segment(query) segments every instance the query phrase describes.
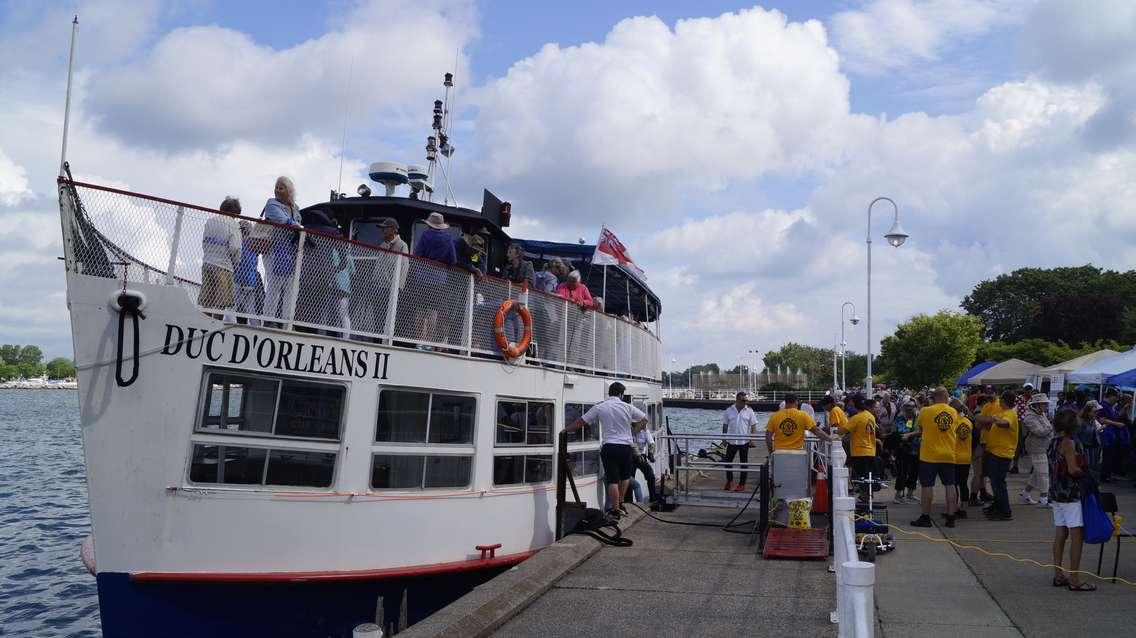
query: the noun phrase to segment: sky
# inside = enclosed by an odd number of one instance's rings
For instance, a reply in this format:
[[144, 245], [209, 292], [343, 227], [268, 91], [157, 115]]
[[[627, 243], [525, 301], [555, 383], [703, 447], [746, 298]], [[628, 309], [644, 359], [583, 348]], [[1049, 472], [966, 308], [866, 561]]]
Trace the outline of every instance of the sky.
[[[679, 2], [348, 1], [94, 0], [73, 2], [0, 1], [0, 280], [0, 343], [36, 343], [48, 357], [72, 354], [54, 180], [58, 169], [71, 15], [80, 19], [68, 157], [76, 178], [209, 206], [232, 193], [251, 203], [270, 196], [276, 174], [293, 177], [301, 206], [319, 202], [337, 182], [345, 125], [344, 190], [353, 191], [372, 161], [419, 162], [443, 72], [456, 73], [453, 188], [460, 203], [478, 207], [483, 186], [512, 202], [515, 237], [593, 242], [604, 223], [624, 241], [661, 299], [664, 360], [669, 370], [712, 361], [731, 366], [789, 341], [830, 347], [840, 329], [841, 304], [851, 300], [866, 318], [866, 240], [869, 202], [882, 195], [894, 199], [909, 240], [896, 250], [884, 242], [893, 211], [886, 205], [872, 209], [872, 348], [912, 315], [954, 309], [977, 282], [1025, 266], [1095, 265], [1128, 271], [1136, 260], [1136, 2], [1097, 0], [1091, 3], [978, 0], [889, 0], [767, 3]], [[850, 350], [864, 352], [868, 336], [863, 323], [844, 327]]]

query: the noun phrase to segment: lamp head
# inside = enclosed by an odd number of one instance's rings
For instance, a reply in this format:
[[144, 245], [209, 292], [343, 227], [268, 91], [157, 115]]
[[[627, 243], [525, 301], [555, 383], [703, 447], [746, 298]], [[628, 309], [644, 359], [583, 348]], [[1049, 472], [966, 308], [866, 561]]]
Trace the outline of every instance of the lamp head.
[[859, 317], [854, 315], [853, 317], [849, 319], [849, 321], [853, 326], [857, 325], [861, 321]]
[[888, 233], [885, 234], [885, 238], [891, 246], [898, 247], [902, 245], [909, 236], [902, 228], [897, 218]]

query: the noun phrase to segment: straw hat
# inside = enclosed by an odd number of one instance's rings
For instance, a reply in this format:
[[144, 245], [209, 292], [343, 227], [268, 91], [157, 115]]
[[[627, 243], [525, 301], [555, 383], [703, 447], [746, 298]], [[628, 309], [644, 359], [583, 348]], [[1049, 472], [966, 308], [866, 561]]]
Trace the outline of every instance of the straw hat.
[[442, 230], [448, 228], [448, 224], [445, 223], [443, 215], [437, 212], [431, 212], [426, 220], [426, 224], [432, 228]]
[[1032, 396], [1028, 402], [1028, 405], [1032, 405], [1040, 403], [1044, 403], [1048, 404], [1049, 400], [1048, 396], [1044, 393], [1037, 393]]
[[484, 254], [486, 251], [485, 244], [485, 240], [481, 237], [477, 235], [463, 235], [463, 239], [467, 245], [476, 251]]

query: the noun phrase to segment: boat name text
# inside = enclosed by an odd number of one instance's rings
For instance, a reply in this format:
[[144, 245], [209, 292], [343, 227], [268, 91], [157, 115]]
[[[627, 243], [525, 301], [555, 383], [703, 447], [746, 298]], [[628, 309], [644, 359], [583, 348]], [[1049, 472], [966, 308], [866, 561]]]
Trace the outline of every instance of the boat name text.
[[222, 362], [238, 366], [252, 360], [261, 368], [337, 376], [386, 380], [391, 354], [346, 347], [331, 347], [257, 335], [247, 336], [243, 334], [166, 324], [166, 335], [161, 354], [173, 356], [183, 352], [189, 359], [203, 358], [214, 363]]

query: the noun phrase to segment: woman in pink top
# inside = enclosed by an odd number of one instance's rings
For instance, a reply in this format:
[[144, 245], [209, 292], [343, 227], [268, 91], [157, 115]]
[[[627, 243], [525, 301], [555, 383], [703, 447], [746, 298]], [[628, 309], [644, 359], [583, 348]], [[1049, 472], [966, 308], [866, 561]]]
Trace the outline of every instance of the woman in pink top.
[[561, 297], [579, 305], [583, 308], [591, 309], [594, 305], [593, 299], [587, 287], [581, 284], [581, 276], [579, 271], [574, 270], [567, 275], [566, 281], [557, 287], [556, 292]]

